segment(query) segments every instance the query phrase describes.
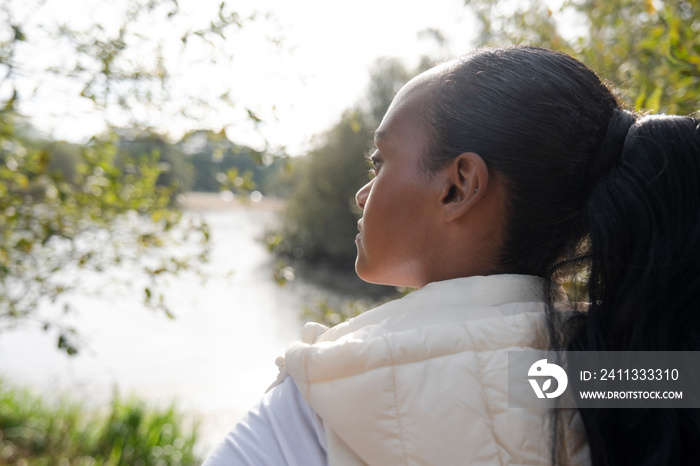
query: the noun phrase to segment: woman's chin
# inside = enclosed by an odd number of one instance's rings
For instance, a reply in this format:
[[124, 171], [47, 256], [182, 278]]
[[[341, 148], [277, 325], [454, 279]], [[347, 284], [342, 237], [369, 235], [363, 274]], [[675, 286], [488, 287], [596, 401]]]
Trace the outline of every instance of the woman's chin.
[[369, 268], [363, 259], [359, 251], [355, 264], [355, 271], [357, 276], [364, 281], [369, 283], [376, 284], [383, 284], [376, 281], [376, 277], [372, 272], [371, 268]]
[[355, 272], [358, 277], [364, 281], [369, 282], [365, 277], [366, 277], [366, 273], [362, 259], [360, 255], [358, 250], [358, 254], [356, 258], [355, 265]]
[[416, 287], [413, 285], [404, 283], [404, 281], [399, 279], [399, 277], [394, 277], [387, 274], [378, 273], [377, 271], [369, 267], [362, 261], [359, 254], [355, 264], [355, 271], [357, 276], [364, 281], [368, 283], [387, 286]]

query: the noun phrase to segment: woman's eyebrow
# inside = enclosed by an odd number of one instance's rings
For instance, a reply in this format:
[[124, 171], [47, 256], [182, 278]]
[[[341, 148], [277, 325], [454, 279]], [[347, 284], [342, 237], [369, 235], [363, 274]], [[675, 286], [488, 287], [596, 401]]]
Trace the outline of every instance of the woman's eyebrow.
[[375, 144], [380, 141], [386, 141], [387, 139], [387, 132], [385, 131], [379, 130], [374, 132], [374, 140]]

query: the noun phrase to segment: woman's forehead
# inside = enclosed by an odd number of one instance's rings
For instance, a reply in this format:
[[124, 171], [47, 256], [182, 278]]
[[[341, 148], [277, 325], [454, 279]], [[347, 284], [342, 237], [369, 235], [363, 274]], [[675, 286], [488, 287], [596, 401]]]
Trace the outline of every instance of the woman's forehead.
[[406, 107], [412, 107], [417, 104], [421, 108], [431, 103], [436, 90], [443, 81], [445, 76], [454, 65], [454, 62], [446, 62], [421, 73], [412, 79], [401, 88], [393, 100], [387, 112], [387, 116], [402, 110]]
[[443, 81], [444, 77], [453, 65], [452, 62], [447, 62], [429, 69], [412, 78], [407, 84], [402, 87], [397, 96], [403, 92], [410, 92], [416, 89], [428, 90], [436, 86]]
[[421, 125], [426, 121], [426, 113], [431, 108], [434, 93], [430, 81], [426, 80], [418, 80], [414, 79], [405, 85], [396, 95], [375, 134], [375, 140], [384, 140], [387, 142], [391, 140], [397, 130], [401, 127]]
[[454, 65], [454, 62], [446, 62], [422, 73], [412, 79], [402, 87], [394, 98], [381, 123], [375, 134], [375, 145], [390, 145], [401, 140], [409, 140], [415, 143], [419, 142], [424, 143], [427, 135], [426, 126], [430, 120], [428, 112], [432, 110], [434, 97], [439, 86], [443, 81], [445, 76]]

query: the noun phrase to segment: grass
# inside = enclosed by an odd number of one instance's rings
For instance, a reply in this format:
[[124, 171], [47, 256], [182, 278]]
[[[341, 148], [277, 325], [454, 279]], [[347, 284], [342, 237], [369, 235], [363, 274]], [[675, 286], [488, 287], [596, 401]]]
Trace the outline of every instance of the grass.
[[31, 466], [184, 466], [201, 464], [201, 460], [192, 453], [197, 439], [196, 426], [189, 422], [172, 406], [163, 409], [150, 407], [143, 402], [133, 398], [122, 400], [116, 395], [108, 409], [85, 409], [73, 401], [64, 399], [58, 403], [49, 403], [30, 391], [10, 388], [0, 379], [0, 465]]

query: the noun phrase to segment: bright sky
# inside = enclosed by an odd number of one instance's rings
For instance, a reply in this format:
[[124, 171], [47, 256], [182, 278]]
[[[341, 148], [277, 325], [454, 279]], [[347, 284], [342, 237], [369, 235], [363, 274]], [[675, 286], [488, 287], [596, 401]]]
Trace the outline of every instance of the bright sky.
[[[353, 105], [363, 94], [368, 83], [368, 69], [376, 58], [386, 56], [403, 58], [409, 66], [415, 65], [422, 54], [434, 56], [457, 55], [467, 52], [476, 33], [473, 22], [463, 0], [439, 0], [432, 2], [413, 0], [356, 0], [349, 2], [322, 0], [240, 0], [226, 5], [245, 16], [252, 11], [272, 12], [272, 18], [246, 22], [240, 31], [232, 31], [226, 43], [218, 44], [234, 57], [232, 63], [222, 59], [213, 64], [199, 55], [196, 44], [183, 56], [178, 39], [161, 46], [166, 67], [171, 74], [171, 108], [164, 113], [133, 106], [138, 117], [176, 138], [193, 126], [192, 121], [175, 116], [175, 109], [182, 96], [189, 95], [216, 102], [228, 89], [235, 108], [216, 104], [209, 110], [190, 109], [199, 117], [198, 125], [219, 130], [224, 128], [233, 141], [256, 145], [261, 141], [242, 115], [245, 108], [251, 108], [264, 119], [260, 132], [274, 145], [286, 146], [291, 154], [303, 153], [314, 135], [331, 126], [345, 109]], [[53, 80], [31, 81], [34, 74], [30, 65], [21, 81], [24, 95], [22, 111], [41, 129], [57, 138], [75, 141], [83, 140], [104, 128], [104, 112], [96, 112], [88, 99], [76, 97], [81, 89], [74, 82]], [[78, 27], [97, 22], [107, 29], [119, 28], [119, 13], [125, 0], [47, 0], [32, 16], [28, 10], [17, 15], [31, 18], [29, 25], [65, 23]], [[171, 20], [146, 25], [138, 30], [150, 37], [178, 37], [185, 28], [202, 27], [217, 11], [221, 0], [179, 0], [181, 13]], [[70, 54], [61, 52], [60, 44], [47, 39], [37, 46], [23, 51], [32, 57], [35, 71], [51, 65], [64, 66], [71, 63]], [[448, 50], [438, 48], [436, 41], [419, 37], [419, 32], [428, 28], [439, 29], [448, 39]], [[153, 54], [146, 47], [133, 59], [142, 63], [154, 62]], [[125, 124], [124, 114], [113, 110], [106, 116], [112, 123]], [[15, 0], [13, 5], [30, 5], [25, 3]], [[277, 46], [270, 38], [282, 39]], [[37, 30], [32, 37], [43, 34]]]

